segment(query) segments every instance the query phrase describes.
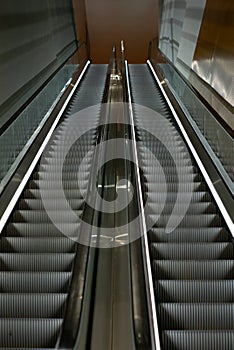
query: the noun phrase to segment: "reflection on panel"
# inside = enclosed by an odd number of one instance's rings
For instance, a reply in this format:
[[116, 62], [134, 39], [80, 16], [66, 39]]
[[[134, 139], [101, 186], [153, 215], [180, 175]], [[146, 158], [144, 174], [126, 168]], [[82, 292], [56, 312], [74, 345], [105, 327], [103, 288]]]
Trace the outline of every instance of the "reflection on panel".
[[[207, 101], [220, 116], [229, 127], [234, 130], [234, 49], [233, 41], [234, 33], [234, 2], [231, 0], [227, 0], [223, 2], [219, 0], [184, 0], [180, 1], [172, 0], [160, 0], [159, 5], [161, 17], [160, 26], [159, 49], [167, 59], [175, 65], [179, 72], [183, 74]], [[154, 52], [154, 58], [158, 56]]]
[[177, 58], [181, 36], [186, 7], [186, 0], [179, 1], [173, 0], [166, 0], [161, 4], [162, 8], [162, 15], [160, 28], [159, 41], [159, 48], [172, 63], [175, 64]]
[[77, 44], [74, 25], [72, 3], [66, 0], [43, 0], [39, 1], [23, 0], [13, 0], [9, 1], [0, 1], [0, 67], [1, 85], [0, 98], [0, 127], [2, 127], [12, 116], [59, 67], [64, 63], [77, 48]]
[[194, 0], [184, 0], [180, 1], [174, 0], [166, 0], [160, 3], [162, 9], [159, 42], [159, 48], [168, 59], [187, 77], [188, 77], [192, 62], [199, 32], [206, 0], [202, 0], [198, 1]]
[[193, 70], [210, 85], [228, 102], [234, 107], [234, 47], [233, 43], [234, 31], [234, 4], [233, 0], [219, 1], [221, 0], [207, 0], [207, 4], [205, 10], [202, 24], [192, 66]]
[[196, 48], [198, 35], [200, 30], [203, 14], [206, 2], [206, 0], [198, 0], [200, 1], [188, 0], [187, 3], [183, 25], [181, 37], [177, 59], [176, 63], [176, 67], [183, 73], [186, 78], [188, 78], [193, 59], [194, 53]]

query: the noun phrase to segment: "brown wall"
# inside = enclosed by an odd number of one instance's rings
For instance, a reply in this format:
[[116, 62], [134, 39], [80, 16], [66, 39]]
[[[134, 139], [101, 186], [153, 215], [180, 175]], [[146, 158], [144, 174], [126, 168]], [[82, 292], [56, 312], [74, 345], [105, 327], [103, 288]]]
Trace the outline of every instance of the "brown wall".
[[87, 30], [87, 20], [86, 11], [85, 0], [73, 0], [72, 3], [73, 3], [74, 15], [75, 22], [76, 28], [76, 32], [79, 44], [79, 49], [73, 56], [69, 61], [68, 63], [81, 63], [89, 57], [88, 33]]
[[93, 63], [108, 63], [111, 50], [114, 43], [118, 44], [123, 39], [125, 43], [126, 57], [130, 63], [138, 63], [145, 62], [147, 58], [149, 40], [157, 36], [157, 0], [86, 0], [86, 7], [91, 57]]

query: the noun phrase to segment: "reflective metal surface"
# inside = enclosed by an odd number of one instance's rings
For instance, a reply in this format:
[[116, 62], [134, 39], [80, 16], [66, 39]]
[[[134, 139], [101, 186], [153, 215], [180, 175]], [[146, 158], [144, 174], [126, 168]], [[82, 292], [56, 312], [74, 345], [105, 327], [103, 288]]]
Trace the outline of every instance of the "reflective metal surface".
[[234, 47], [233, 43], [234, 31], [234, 2], [231, 0], [226, 1], [212, 0], [207, 0], [201, 28], [193, 61], [192, 68], [197, 74], [211, 86], [228, 102], [234, 107]]
[[[234, 104], [234, 48], [232, 40], [234, 33], [234, 23], [233, 19], [234, 7], [233, 1], [229, 0], [222, 2], [218, 0], [187, 1], [160, 1], [161, 17], [160, 22], [159, 45], [154, 43], [153, 48], [158, 46], [160, 50], [192, 84], [208, 102], [228, 125], [234, 130]], [[158, 54], [154, 52], [154, 58], [160, 63]]]
[[159, 48], [170, 61], [186, 76], [189, 74], [190, 69], [192, 62], [194, 53], [196, 46], [204, 9], [206, 0], [194, 1], [187, 1], [165, 0], [162, 5], [162, 9], [159, 40]]
[[0, 103], [0, 125], [7, 123], [12, 117], [23, 105], [27, 104], [30, 99], [40, 88], [69, 58], [77, 49], [78, 47], [73, 19], [73, 10], [70, 2], [59, 0], [55, 3], [50, 1], [34, 2], [24, 0], [20, 2], [12, 0], [10, 4], [4, 2], [0, 2], [0, 67], [1, 84]]

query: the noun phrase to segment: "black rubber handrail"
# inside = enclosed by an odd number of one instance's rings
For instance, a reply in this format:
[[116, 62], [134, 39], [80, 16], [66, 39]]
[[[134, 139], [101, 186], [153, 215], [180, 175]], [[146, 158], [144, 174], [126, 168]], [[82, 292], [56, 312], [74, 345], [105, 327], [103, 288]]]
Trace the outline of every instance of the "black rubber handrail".
[[[60, 335], [55, 349], [86, 349], [88, 341], [90, 324], [94, 298], [93, 291], [96, 280], [96, 272], [98, 252], [98, 248], [78, 244], [76, 249], [75, 258], [72, 276], [70, 284], [70, 290], [67, 302], [66, 310]], [[116, 66], [116, 48], [114, 45], [113, 47], [107, 71], [105, 86], [103, 93], [102, 103], [108, 102], [109, 94], [110, 76], [115, 72]], [[91, 185], [96, 177], [96, 170], [98, 166], [99, 159], [94, 156], [87, 193], [87, 197], [90, 191]], [[99, 219], [95, 210], [90, 213], [90, 207], [86, 204], [84, 205], [83, 216], [92, 214], [91, 220], [95, 225]], [[104, 133], [105, 132], [104, 128], [98, 128], [97, 133], [96, 145], [98, 144], [105, 138]], [[79, 234], [87, 236], [91, 242], [91, 232], [84, 232], [82, 225], [81, 225]], [[102, 112], [100, 118], [103, 117]], [[84, 241], [88, 241], [86, 237]]]
[[[143, 251], [144, 247], [142, 238], [140, 238], [130, 244], [129, 248], [130, 254], [131, 275], [132, 291], [132, 307], [133, 315], [132, 313], [135, 341], [135, 346], [137, 350], [145, 349], [146, 350], [156, 349], [156, 345], [154, 341], [153, 328], [150, 312], [151, 307], [149, 298], [146, 293], [148, 293], [145, 278], [147, 278], [145, 273], [146, 269], [143, 265], [146, 265], [145, 259], [143, 255]], [[123, 89], [125, 96], [124, 98], [126, 102], [131, 104], [130, 96], [128, 91], [126, 66], [124, 42], [122, 40], [121, 45], [121, 71], [123, 79]], [[137, 193], [137, 205], [139, 212], [141, 212], [140, 201], [140, 192], [142, 192], [142, 184], [140, 178], [140, 184], [136, 179], [136, 188], [134, 189]], [[133, 133], [135, 133], [135, 128], [132, 124], [132, 128], [128, 130], [129, 138], [134, 140]], [[128, 119], [130, 123], [129, 108], [127, 108], [125, 113], [128, 113]], [[133, 177], [137, 179], [136, 173]], [[144, 215], [143, 211], [140, 215]], [[142, 231], [145, 228], [141, 227]]]

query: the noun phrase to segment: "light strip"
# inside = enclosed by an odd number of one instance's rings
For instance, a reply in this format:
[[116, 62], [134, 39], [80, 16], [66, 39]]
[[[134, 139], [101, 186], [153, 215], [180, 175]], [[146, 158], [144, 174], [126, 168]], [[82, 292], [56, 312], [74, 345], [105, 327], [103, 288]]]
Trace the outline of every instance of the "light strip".
[[155, 79], [160, 89], [163, 94], [166, 101], [184, 137], [194, 157], [201, 172], [219, 208], [228, 227], [233, 237], [234, 237], [234, 224], [230, 216], [227, 211], [225, 206], [222, 201], [213, 184], [203, 164], [192, 143], [189, 138], [187, 133], [184, 128], [178, 116], [167, 95], [162, 85], [163, 82], [161, 83], [158, 77], [155, 72], [151, 63], [148, 59], [147, 61], [147, 65], [148, 64]]
[[[150, 258], [146, 223], [144, 214], [144, 207], [141, 187], [139, 185], [140, 208], [141, 208], [142, 218], [143, 229], [144, 235], [143, 234], [144, 240], [144, 249], [146, 261], [147, 274], [149, 286], [150, 302], [152, 316], [153, 328], [153, 333], [156, 350], [161, 350], [158, 326], [156, 311], [156, 307], [154, 293], [153, 281], [151, 265]], [[141, 183], [139, 168], [138, 154], [137, 152], [135, 132], [134, 127], [134, 123], [132, 103], [131, 95], [130, 90], [129, 75], [128, 64], [126, 60], [125, 61], [126, 77], [127, 83], [128, 99], [130, 114], [132, 130], [134, 150], [135, 156], [138, 185]]]
[[80, 75], [78, 79], [66, 100], [63, 105], [45, 138], [36, 155], [24, 176], [16, 191], [10, 201], [0, 220], [0, 234], [1, 234], [4, 227], [21, 194], [31, 175], [43, 152], [51, 137], [51, 136], [55, 129], [65, 110], [76, 89], [80, 82], [87, 69], [90, 64], [90, 61], [88, 61], [85, 66]]

